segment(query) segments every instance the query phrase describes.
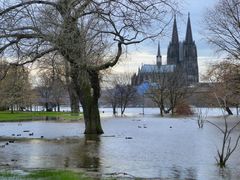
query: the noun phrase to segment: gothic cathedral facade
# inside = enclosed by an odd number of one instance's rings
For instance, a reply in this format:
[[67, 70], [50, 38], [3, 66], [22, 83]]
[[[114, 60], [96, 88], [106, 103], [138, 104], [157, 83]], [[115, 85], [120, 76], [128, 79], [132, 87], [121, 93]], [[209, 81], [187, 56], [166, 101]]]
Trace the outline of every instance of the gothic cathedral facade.
[[162, 62], [162, 57], [160, 51], [160, 46], [158, 43], [158, 47], [156, 59], [156, 64], [144, 64], [140, 69], [139, 67], [138, 73], [132, 76], [132, 84], [137, 85], [147, 81], [152, 83], [152, 77], [153, 72], [164, 73], [173, 73], [177, 69], [181, 72], [187, 86], [195, 84], [199, 82], [199, 76], [197, 56], [197, 48], [192, 36], [192, 31], [191, 26], [190, 15], [188, 14], [187, 28], [186, 31], [185, 40], [179, 42], [177, 26], [176, 17], [174, 17], [174, 20], [172, 34], [172, 38], [169, 44], [167, 52], [167, 64], [163, 65]]

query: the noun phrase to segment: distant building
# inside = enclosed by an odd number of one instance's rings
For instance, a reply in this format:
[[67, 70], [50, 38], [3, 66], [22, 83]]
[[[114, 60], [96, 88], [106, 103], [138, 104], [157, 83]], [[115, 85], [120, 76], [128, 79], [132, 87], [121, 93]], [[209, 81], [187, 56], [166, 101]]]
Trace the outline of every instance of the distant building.
[[188, 18], [186, 34], [184, 41], [179, 41], [178, 34], [176, 18], [175, 16], [174, 19], [172, 34], [172, 38], [169, 44], [167, 54], [167, 64], [165, 65], [162, 64], [162, 58], [160, 50], [160, 45], [158, 42], [158, 46], [156, 60], [156, 64], [143, 64], [141, 68], [139, 68], [137, 73], [132, 76], [132, 84], [137, 85], [141, 84], [147, 81], [152, 83], [154, 81], [152, 77], [155, 72], [160, 74], [165, 73], [174, 73], [177, 69], [182, 73], [180, 77], [185, 79], [186, 85], [191, 85], [199, 82], [199, 77], [197, 57], [197, 50], [195, 42], [193, 39], [190, 18], [190, 14], [188, 14]]

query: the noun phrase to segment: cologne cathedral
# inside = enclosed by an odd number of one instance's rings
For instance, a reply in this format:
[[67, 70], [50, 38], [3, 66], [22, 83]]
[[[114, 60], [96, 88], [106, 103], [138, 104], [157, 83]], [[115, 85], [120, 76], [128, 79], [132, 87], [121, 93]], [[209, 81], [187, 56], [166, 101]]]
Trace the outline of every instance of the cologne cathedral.
[[190, 14], [188, 14], [187, 28], [186, 31], [185, 40], [179, 41], [177, 26], [176, 17], [174, 17], [174, 20], [172, 33], [172, 37], [168, 47], [167, 54], [167, 64], [162, 65], [162, 57], [160, 51], [160, 45], [158, 44], [157, 54], [156, 59], [156, 64], [143, 64], [141, 68], [139, 68], [138, 73], [132, 76], [132, 85], [139, 85], [145, 82], [154, 83], [152, 78], [153, 74], [157, 72], [161, 75], [163, 73], [173, 73], [177, 70], [182, 73], [179, 77], [183, 78], [187, 86], [192, 85], [199, 82], [198, 62], [197, 59], [197, 50], [195, 42], [193, 39], [190, 18]]

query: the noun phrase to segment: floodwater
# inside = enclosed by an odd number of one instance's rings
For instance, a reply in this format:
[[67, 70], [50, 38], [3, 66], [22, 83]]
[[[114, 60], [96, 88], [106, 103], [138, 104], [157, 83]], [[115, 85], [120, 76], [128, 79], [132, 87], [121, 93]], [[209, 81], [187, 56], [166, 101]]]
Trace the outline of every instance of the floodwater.
[[[172, 118], [162, 118], [156, 115], [159, 111], [156, 109], [145, 109], [145, 116], [136, 113], [142, 109], [137, 109], [127, 110], [128, 117], [112, 117], [105, 108], [102, 114], [102, 123], [105, 134], [98, 137], [85, 136], [83, 133], [84, 127], [83, 122], [72, 122], [66, 123], [54, 121], [23, 122], [19, 123], [0, 123], [0, 168], [23, 170], [43, 168], [67, 168], [77, 170], [82, 170], [100, 177], [139, 178], [152, 179], [174, 179], [178, 180], [189, 179], [209, 180], [230, 179], [240, 179], [240, 146], [233, 154], [228, 161], [228, 165], [224, 170], [216, 167], [215, 157], [220, 146], [222, 135], [215, 127], [205, 122], [203, 129], [199, 129], [197, 125], [196, 118], [192, 117]], [[223, 123], [215, 112], [211, 114], [211, 111], [208, 119], [222, 127]], [[240, 129], [238, 127], [233, 133], [233, 143]], [[14, 143], [5, 144], [11, 138], [15, 138]], [[233, 125], [236, 120], [231, 120], [229, 125]]]

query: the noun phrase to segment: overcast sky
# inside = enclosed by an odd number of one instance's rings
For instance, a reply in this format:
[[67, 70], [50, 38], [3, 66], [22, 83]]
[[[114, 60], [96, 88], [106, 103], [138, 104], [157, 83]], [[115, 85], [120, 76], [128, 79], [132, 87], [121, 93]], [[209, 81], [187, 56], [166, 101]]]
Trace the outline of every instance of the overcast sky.
[[[203, 33], [204, 28], [203, 24], [203, 20], [204, 14], [208, 8], [212, 8], [216, 4], [218, 0], [185, 0], [181, 2], [181, 6], [180, 10], [183, 16], [177, 16], [177, 20], [178, 32], [180, 41], [182, 41], [185, 37], [188, 12], [190, 12], [191, 21], [193, 37], [197, 46], [198, 54], [198, 58], [199, 68], [200, 74], [204, 73], [209, 63], [215, 62], [219, 57], [214, 53], [214, 49], [209, 46], [204, 38]], [[166, 60], [167, 48], [168, 44], [171, 39], [172, 27], [173, 21], [170, 26], [170, 30], [166, 33], [168, 34], [164, 38], [158, 39], [154, 42], [149, 40], [141, 44], [136, 46], [128, 47], [128, 54], [123, 57], [124, 60], [115, 67], [114, 70], [116, 73], [128, 71], [131, 72], [137, 72], [137, 69], [143, 64], [151, 64], [155, 63], [156, 56], [157, 50], [157, 44], [160, 40], [161, 48], [161, 52], [164, 61]]]

